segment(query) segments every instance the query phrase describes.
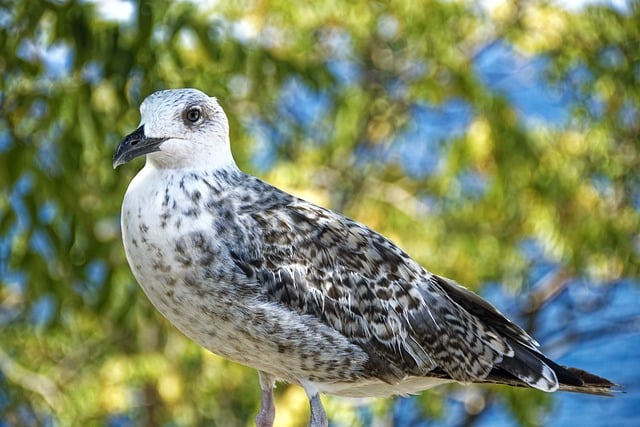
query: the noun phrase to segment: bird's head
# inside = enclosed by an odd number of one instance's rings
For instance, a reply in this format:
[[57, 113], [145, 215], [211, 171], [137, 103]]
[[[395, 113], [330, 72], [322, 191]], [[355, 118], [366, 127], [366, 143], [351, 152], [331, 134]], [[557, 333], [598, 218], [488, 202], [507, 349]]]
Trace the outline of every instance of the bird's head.
[[155, 92], [146, 98], [140, 106], [141, 119], [139, 127], [121, 141], [116, 150], [113, 159], [114, 168], [142, 155], [147, 155], [147, 161], [160, 168], [185, 169], [204, 169], [213, 170], [235, 165], [230, 148], [228, 122], [226, 115], [214, 97], [210, 97], [197, 89], [176, 89]]

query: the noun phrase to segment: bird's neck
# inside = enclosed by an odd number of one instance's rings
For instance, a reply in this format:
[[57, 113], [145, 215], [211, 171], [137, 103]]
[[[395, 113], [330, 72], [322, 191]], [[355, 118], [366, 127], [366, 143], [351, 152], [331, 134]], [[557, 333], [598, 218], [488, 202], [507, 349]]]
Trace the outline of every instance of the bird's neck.
[[228, 140], [221, 139], [217, 140], [205, 141], [197, 140], [188, 142], [183, 139], [172, 138], [163, 142], [158, 151], [147, 154], [147, 163], [158, 169], [189, 170], [196, 172], [211, 172], [217, 170], [232, 170], [237, 168]]
[[139, 174], [142, 177], [150, 179], [156, 182], [164, 182], [168, 180], [172, 182], [179, 183], [176, 177], [184, 176], [188, 176], [204, 178], [213, 185], [221, 189], [229, 185], [236, 185], [242, 178], [244, 174], [237, 166], [234, 162], [223, 166], [219, 165], [211, 166], [200, 166], [176, 167], [174, 164], [171, 168], [158, 163], [147, 156], [147, 160], [144, 167]]
[[232, 156], [211, 157], [207, 156], [203, 158], [195, 157], [181, 161], [175, 157], [171, 158], [161, 155], [157, 155], [160, 153], [154, 153], [151, 155], [147, 155], [145, 167], [159, 171], [185, 171], [186, 173], [211, 174], [221, 171], [227, 173], [240, 172]]

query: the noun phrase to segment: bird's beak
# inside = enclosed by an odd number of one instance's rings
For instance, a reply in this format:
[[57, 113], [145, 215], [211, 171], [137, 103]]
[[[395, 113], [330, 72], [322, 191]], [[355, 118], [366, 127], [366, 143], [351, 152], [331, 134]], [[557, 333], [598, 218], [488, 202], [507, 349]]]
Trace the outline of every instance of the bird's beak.
[[116, 149], [113, 159], [113, 165], [114, 169], [120, 165], [124, 164], [139, 156], [158, 151], [161, 144], [169, 138], [149, 138], [144, 135], [144, 124], [127, 136], [120, 142]]

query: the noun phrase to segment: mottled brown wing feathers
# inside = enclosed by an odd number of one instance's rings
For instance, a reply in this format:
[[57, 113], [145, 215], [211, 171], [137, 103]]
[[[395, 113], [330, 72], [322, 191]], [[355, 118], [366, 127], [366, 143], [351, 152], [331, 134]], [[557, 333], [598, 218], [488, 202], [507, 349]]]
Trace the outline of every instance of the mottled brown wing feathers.
[[303, 201], [294, 201], [265, 211], [254, 211], [248, 214], [262, 234], [254, 250], [234, 255], [234, 262], [249, 276], [254, 276], [262, 284], [266, 298], [305, 314], [313, 315], [363, 348], [370, 356], [370, 374], [389, 382], [395, 382], [407, 375], [426, 375], [437, 367], [443, 368], [453, 379], [469, 382], [486, 375], [511, 349], [499, 336], [446, 294], [437, 278], [425, 270], [386, 238], [351, 220]]
[[467, 289], [450, 279], [434, 275], [434, 279], [437, 283], [447, 294], [450, 298], [467, 311], [480, 319], [502, 335], [520, 342], [524, 345], [533, 349], [538, 348], [538, 343], [533, 339], [520, 327], [513, 323], [494, 307], [476, 294]]
[[586, 376], [559, 366], [540, 353], [534, 340], [483, 299], [451, 280], [431, 274], [390, 241], [379, 234], [343, 216], [295, 198], [254, 178], [250, 186], [255, 195], [244, 198], [237, 211], [240, 228], [252, 230], [252, 239], [242, 236], [243, 243], [230, 252], [237, 269], [257, 283], [263, 297], [272, 302], [317, 319], [362, 348], [370, 357], [365, 374], [394, 384], [409, 376], [432, 376], [466, 382], [496, 382], [514, 385], [525, 385], [547, 391], [562, 389], [597, 393], [608, 387], [600, 382], [591, 389], [586, 388]]

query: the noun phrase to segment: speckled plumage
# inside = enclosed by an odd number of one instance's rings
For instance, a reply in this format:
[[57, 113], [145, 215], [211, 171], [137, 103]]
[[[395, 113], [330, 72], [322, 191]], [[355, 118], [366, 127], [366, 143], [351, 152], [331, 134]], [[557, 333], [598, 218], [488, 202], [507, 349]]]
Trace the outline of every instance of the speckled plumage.
[[347, 396], [379, 396], [414, 393], [443, 382], [493, 382], [532, 387], [546, 391], [562, 389], [592, 393], [608, 393], [611, 382], [558, 366], [538, 351], [536, 342], [484, 300], [452, 281], [430, 273], [389, 240], [357, 222], [293, 196], [238, 170], [230, 153], [227, 119], [215, 99], [191, 88], [153, 93], [142, 105], [141, 127], [121, 143], [114, 157], [114, 166], [146, 153], [148, 163], [129, 185], [122, 208], [122, 231], [127, 258], [136, 278], [155, 307], [187, 336], [214, 353], [261, 371], [262, 407], [256, 423], [264, 427], [273, 424], [272, 382], [277, 379], [303, 386], [311, 399], [311, 426], [327, 424], [317, 393], [329, 393]]

